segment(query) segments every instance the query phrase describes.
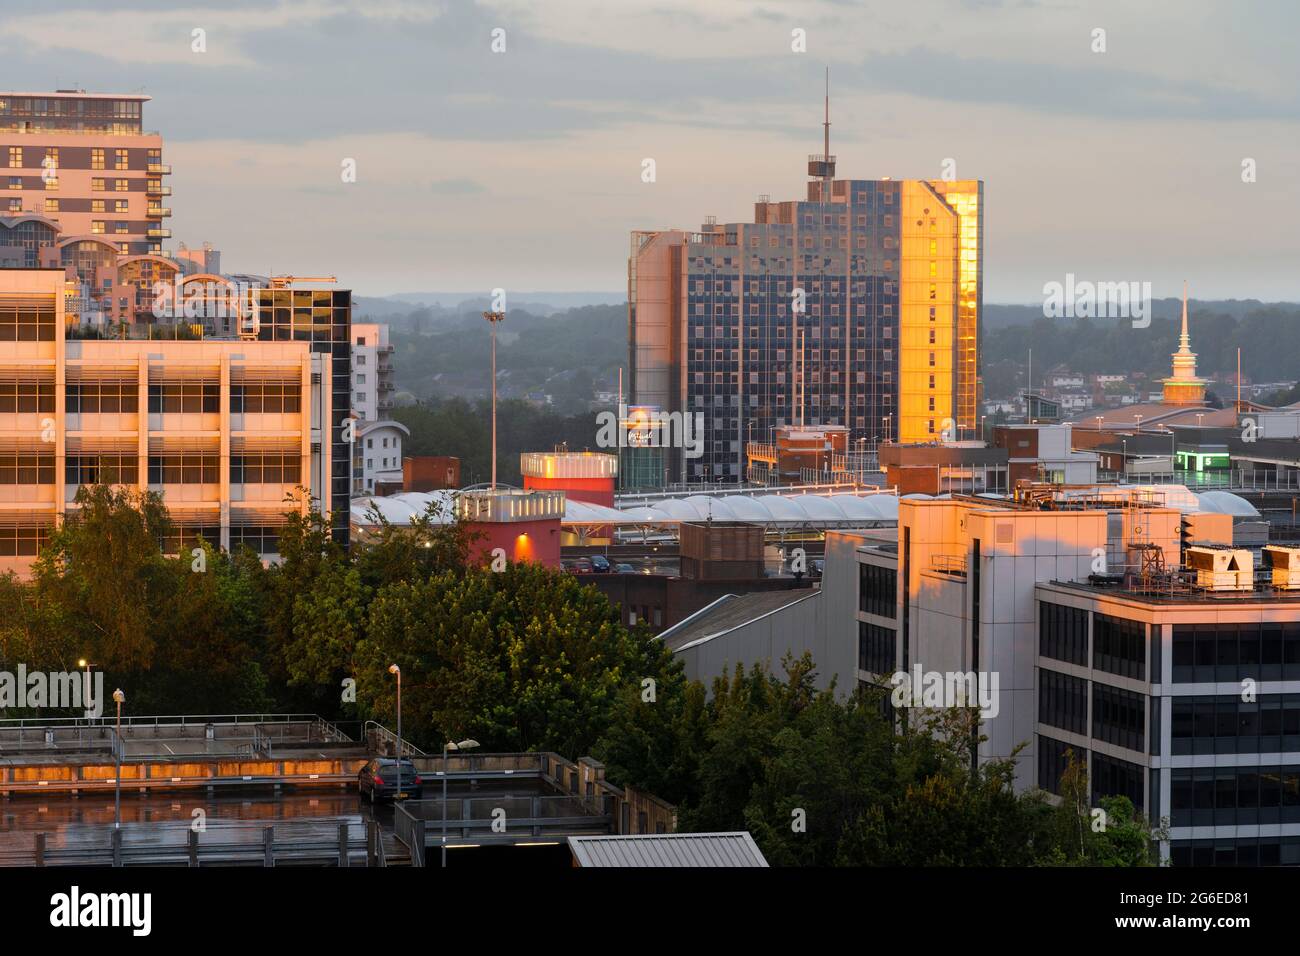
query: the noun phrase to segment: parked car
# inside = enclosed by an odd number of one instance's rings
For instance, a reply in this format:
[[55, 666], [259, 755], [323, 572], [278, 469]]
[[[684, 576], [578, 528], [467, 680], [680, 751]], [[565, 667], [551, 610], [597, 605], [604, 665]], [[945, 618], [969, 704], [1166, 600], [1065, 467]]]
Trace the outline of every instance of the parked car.
[[590, 559], [593, 570], [597, 573], [609, 573], [612, 568], [611, 564], [608, 559], [601, 555], [593, 555]]
[[374, 758], [363, 767], [358, 776], [359, 794], [373, 804], [382, 800], [421, 799], [423, 782], [410, 759]]
[[568, 569], [572, 573], [578, 574], [587, 573], [593, 573], [593, 563], [587, 558], [578, 558], [573, 560]]
[[636, 573], [636, 570], [633, 565], [626, 563], [617, 563], [615, 567], [616, 573], [627, 574]]

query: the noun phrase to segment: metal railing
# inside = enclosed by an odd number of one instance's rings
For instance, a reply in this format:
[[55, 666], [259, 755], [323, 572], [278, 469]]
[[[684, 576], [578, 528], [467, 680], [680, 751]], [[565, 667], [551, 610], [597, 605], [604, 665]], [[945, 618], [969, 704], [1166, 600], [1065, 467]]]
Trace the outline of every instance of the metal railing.
[[0, 843], [0, 864], [13, 866], [240, 865], [274, 866], [284, 863], [349, 866], [368, 864], [366, 822], [356, 818], [327, 818], [310, 821], [281, 821], [273, 824], [235, 821], [209, 821], [202, 832], [193, 830], [187, 821], [124, 826], [120, 829], [64, 827], [55, 832], [33, 831], [6, 832]]

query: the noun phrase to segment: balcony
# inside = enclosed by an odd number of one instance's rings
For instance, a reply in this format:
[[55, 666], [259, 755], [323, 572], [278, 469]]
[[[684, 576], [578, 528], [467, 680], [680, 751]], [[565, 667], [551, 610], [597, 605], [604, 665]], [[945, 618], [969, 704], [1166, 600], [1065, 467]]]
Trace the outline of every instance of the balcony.
[[152, 239], [167, 239], [171, 238], [172, 234], [170, 230], [162, 227], [152, 227], [146, 230], [146, 235]]
[[146, 195], [151, 196], [170, 196], [172, 193], [172, 187], [159, 184], [148, 183], [146, 187]]
[[150, 206], [147, 210], [147, 216], [152, 217], [163, 218], [172, 217], [172, 207], [157, 206]]
[[148, 173], [153, 174], [166, 175], [172, 172], [171, 166], [168, 164], [154, 163], [149, 163], [146, 168]]

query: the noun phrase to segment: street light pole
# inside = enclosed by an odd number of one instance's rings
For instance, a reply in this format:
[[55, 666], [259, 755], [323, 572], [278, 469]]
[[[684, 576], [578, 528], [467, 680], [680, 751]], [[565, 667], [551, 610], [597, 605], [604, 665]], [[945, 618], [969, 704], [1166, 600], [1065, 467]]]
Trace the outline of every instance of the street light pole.
[[78, 666], [85, 669], [85, 678], [83, 684], [83, 702], [85, 705], [85, 717], [88, 727], [92, 718], [90, 703], [91, 682], [90, 669], [91, 665], [87, 659], [79, 659]]
[[389, 666], [389, 673], [396, 675], [397, 737], [395, 753], [398, 763], [396, 768], [398, 793], [400, 794], [400, 771], [401, 749], [401, 674], [400, 667], [395, 663]]
[[491, 335], [491, 413], [492, 418], [491, 433], [491, 466], [492, 470], [491, 481], [491, 490], [495, 492], [497, 480], [497, 432], [496, 415], [497, 393], [496, 358], [496, 325], [505, 319], [505, 312], [484, 312], [482, 317], [490, 323]]
[[120, 829], [121, 762], [122, 758], [122, 741], [120, 733], [121, 708], [125, 699], [123, 691], [119, 688], [114, 691], [113, 698], [116, 705], [116, 738], [115, 742], [116, 762], [115, 785], [115, 829]]
[[443, 781], [441, 859], [441, 865], [444, 869], [447, 865], [447, 827], [448, 775], [447, 762], [449, 750], [461, 751], [475, 748], [480, 745], [476, 740], [467, 739], [459, 742], [445, 742], [443, 749], [442, 771]]

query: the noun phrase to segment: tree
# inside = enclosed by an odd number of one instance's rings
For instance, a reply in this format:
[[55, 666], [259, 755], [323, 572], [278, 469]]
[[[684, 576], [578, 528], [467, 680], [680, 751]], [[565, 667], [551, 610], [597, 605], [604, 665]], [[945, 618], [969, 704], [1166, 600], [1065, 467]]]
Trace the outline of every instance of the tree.
[[498, 574], [481, 568], [441, 572], [421, 580], [396, 582], [381, 589], [371, 603], [364, 640], [356, 648], [358, 699], [369, 714], [389, 722], [395, 717], [389, 664], [398, 663], [403, 672], [403, 731], [418, 743], [433, 746], [453, 736], [473, 736], [487, 749], [513, 751], [545, 749], [567, 754], [588, 754], [609, 723], [615, 700], [624, 689], [649, 678], [661, 684], [671, 680], [671, 654], [642, 632], [629, 633], [604, 595], [567, 574], [532, 564], [514, 564]]

